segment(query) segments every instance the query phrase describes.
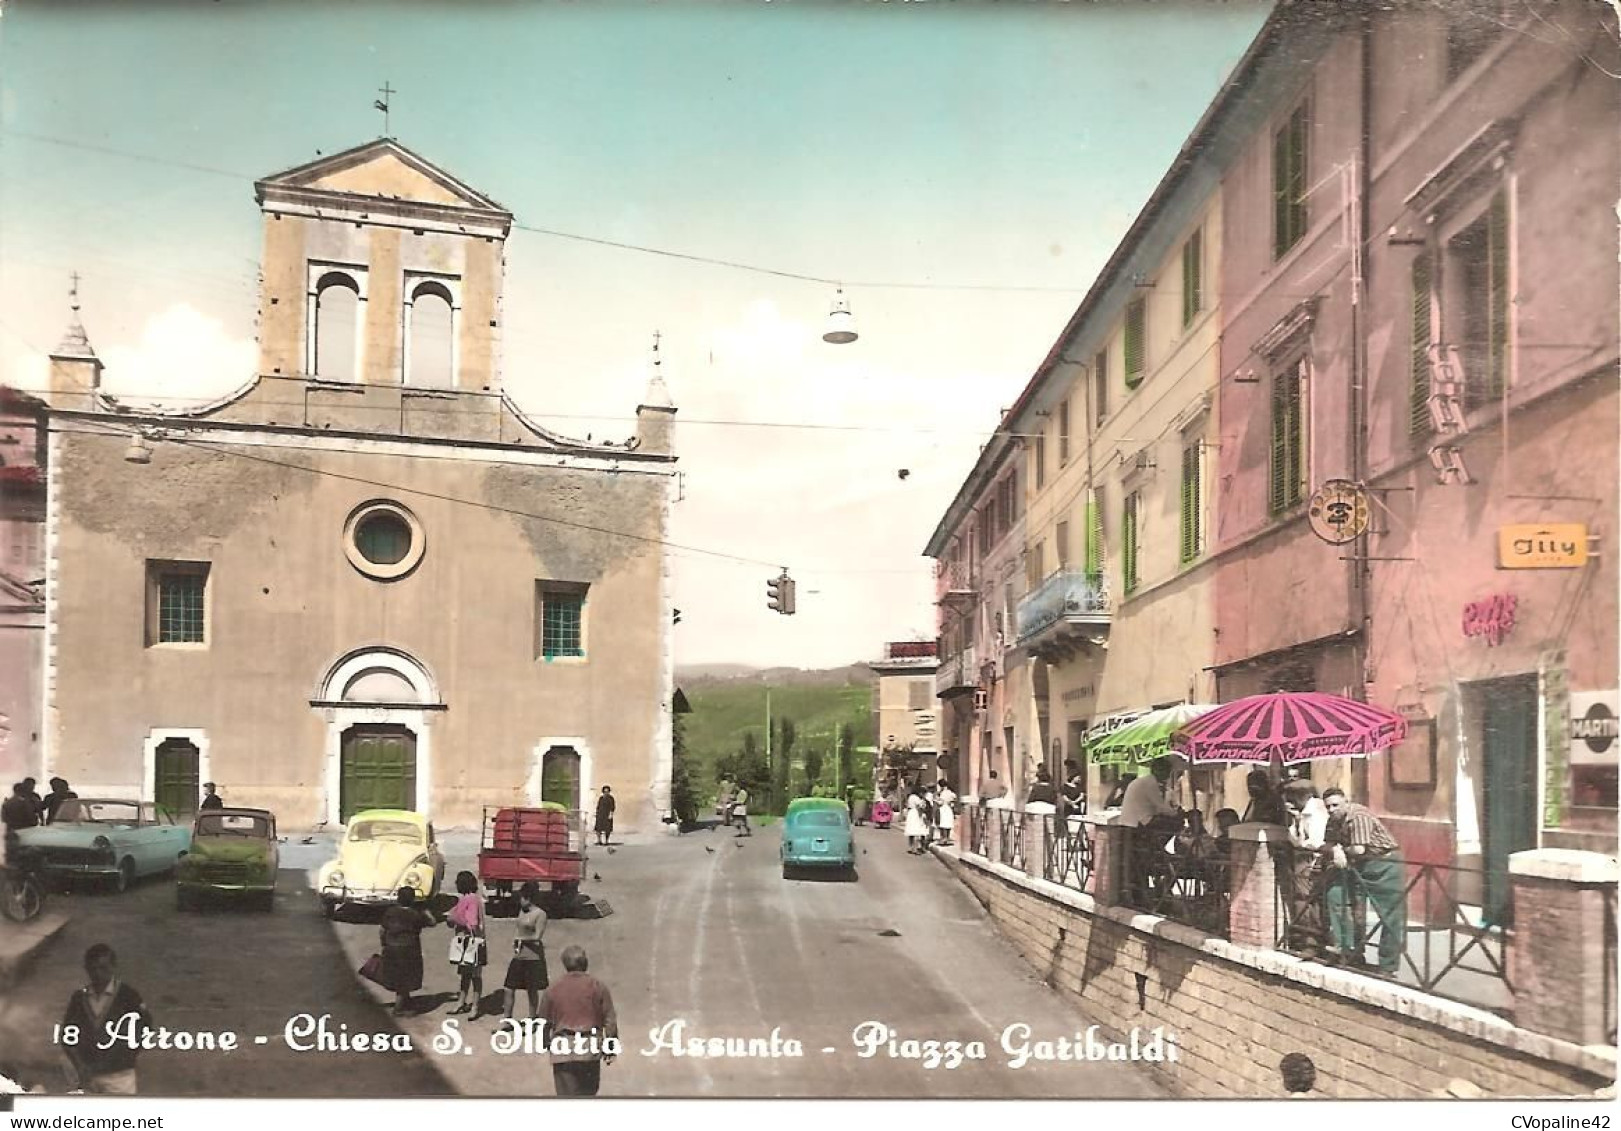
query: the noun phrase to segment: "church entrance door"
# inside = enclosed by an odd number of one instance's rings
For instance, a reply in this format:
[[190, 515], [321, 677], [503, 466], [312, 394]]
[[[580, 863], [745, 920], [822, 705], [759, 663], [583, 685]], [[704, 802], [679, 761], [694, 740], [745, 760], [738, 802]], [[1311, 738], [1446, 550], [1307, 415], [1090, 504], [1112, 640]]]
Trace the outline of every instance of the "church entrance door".
[[376, 724], [351, 726], [342, 736], [340, 779], [340, 821], [346, 823], [354, 813], [368, 809], [414, 809], [416, 794], [416, 736], [407, 727], [397, 725]]
[[153, 798], [157, 806], [166, 810], [178, 821], [184, 821], [195, 815], [199, 802], [200, 784], [199, 779], [200, 753], [198, 747], [188, 739], [170, 738], [163, 741], [156, 749], [154, 763]]

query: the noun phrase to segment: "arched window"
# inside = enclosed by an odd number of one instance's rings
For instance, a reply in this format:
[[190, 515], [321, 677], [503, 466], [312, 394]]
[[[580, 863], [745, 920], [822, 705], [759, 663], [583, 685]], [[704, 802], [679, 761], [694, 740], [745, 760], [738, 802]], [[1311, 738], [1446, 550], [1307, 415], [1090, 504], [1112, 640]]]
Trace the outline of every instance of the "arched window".
[[357, 365], [360, 299], [359, 286], [350, 275], [334, 271], [321, 276], [315, 290], [314, 347], [315, 375], [331, 380], [352, 381], [358, 380]]
[[409, 302], [406, 351], [407, 365], [406, 384], [419, 387], [450, 388], [455, 386], [455, 374], [453, 298], [449, 289], [440, 282], [428, 281], [419, 284], [410, 293]]

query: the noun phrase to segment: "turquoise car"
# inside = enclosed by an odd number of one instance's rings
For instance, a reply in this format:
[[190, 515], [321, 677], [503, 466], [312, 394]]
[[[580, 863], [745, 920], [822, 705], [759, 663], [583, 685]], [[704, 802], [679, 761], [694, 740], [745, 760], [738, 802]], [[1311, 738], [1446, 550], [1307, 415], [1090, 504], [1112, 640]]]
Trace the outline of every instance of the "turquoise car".
[[781, 859], [784, 879], [791, 877], [796, 869], [801, 867], [839, 869], [853, 876], [855, 868], [853, 834], [847, 806], [841, 801], [828, 798], [801, 798], [790, 803], [782, 825]]

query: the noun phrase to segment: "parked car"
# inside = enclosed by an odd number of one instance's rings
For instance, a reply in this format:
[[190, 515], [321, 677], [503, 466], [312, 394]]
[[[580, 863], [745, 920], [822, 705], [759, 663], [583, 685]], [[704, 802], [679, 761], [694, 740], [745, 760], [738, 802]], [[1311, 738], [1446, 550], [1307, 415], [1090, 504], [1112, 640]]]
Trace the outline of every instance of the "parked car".
[[194, 821], [190, 850], [177, 869], [177, 907], [184, 911], [195, 903], [198, 896], [208, 893], [241, 895], [266, 911], [272, 909], [279, 861], [275, 816], [267, 810], [242, 808], [221, 808], [201, 812]]
[[784, 878], [789, 878], [797, 867], [805, 867], [842, 869], [853, 875], [855, 867], [853, 835], [848, 808], [844, 802], [830, 798], [801, 798], [790, 802], [783, 822], [781, 857]]
[[153, 803], [129, 800], [70, 798], [62, 802], [50, 824], [20, 831], [21, 844], [39, 850], [46, 873], [59, 877], [93, 876], [110, 882], [116, 891], [123, 892], [141, 876], [171, 872], [190, 849], [191, 833], [189, 826], [177, 824], [170, 814]]
[[399, 887], [412, 887], [422, 901], [430, 898], [440, 890], [446, 865], [431, 823], [420, 813], [402, 810], [365, 810], [351, 816], [336, 858], [319, 871], [317, 889], [326, 915], [333, 918], [339, 909], [348, 904], [385, 905], [395, 902]]

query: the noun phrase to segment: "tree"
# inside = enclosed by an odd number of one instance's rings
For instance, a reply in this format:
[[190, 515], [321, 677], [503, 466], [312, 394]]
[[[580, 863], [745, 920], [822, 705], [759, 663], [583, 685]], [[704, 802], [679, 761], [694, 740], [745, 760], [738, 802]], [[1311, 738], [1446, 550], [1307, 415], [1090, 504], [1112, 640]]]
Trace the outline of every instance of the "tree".
[[772, 766], [772, 802], [774, 810], [780, 813], [786, 811], [791, 780], [790, 775], [793, 759], [793, 749], [797, 734], [793, 720], [785, 716], [779, 722], [777, 747], [773, 751]]
[[672, 760], [671, 807], [680, 828], [689, 828], [697, 821], [698, 799], [691, 777], [691, 771], [684, 733], [684, 716], [676, 714], [672, 722]]
[[853, 726], [846, 722], [840, 729], [838, 749], [839, 782], [844, 788], [854, 785], [861, 790], [868, 789], [870, 782], [856, 782], [854, 748], [855, 738]]
[[823, 753], [819, 746], [814, 744], [806, 749], [804, 763], [807, 795], [813, 795], [820, 782], [824, 759]]

